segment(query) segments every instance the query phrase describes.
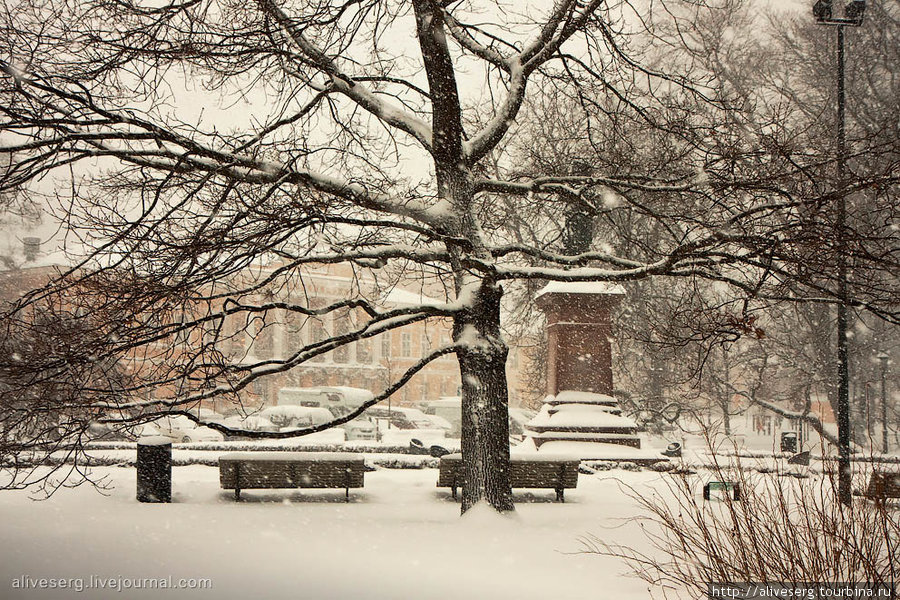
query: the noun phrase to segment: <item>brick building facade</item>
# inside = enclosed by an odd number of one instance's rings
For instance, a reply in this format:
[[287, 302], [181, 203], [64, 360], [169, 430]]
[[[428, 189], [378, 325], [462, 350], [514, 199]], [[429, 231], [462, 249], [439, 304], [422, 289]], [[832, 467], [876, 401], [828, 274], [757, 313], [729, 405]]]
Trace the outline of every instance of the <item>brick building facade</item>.
[[[258, 379], [251, 387], [250, 392], [259, 403], [274, 404], [279, 388], [341, 385], [362, 388], [378, 393], [431, 351], [451, 342], [451, 321], [435, 319], [417, 322], [367, 339], [359, 340], [314, 358], [286, 372]], [[346, 333], [365, 320], [361, 309], [336, 311], [317, 317], [308, 317], [285, 312], [244, 327], [244, 322], [230, 325], [235, 330], [244, 329], [243, 335], [236, 335], [231, 349], [233, 360], [249, 363], [269, 359], [285, 359], [305, 345]], [[377, 298], [377, 302], [382, 309], [440, 303], [424, 294], [395, 286], [379, 291], [374, 280], [355, 276], [339, 266], [322, 266], [304, 271], [301, 286], [286, 287], [275, 294], [278, 299], [312, 308], [320, 308], [351, 297]], [[394, 402], [407, 405], [457, 394], [459, 387], [459, 370], [453, 354], [438, 358], [414, 376], [393, 398]]]

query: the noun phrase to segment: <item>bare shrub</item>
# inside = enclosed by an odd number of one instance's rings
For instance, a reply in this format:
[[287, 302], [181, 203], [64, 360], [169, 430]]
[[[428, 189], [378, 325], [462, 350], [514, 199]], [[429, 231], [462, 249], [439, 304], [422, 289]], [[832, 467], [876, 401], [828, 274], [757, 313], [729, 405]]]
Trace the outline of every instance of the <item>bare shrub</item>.
[[[626, 492], [641, 507], [641, 527], [651, 545], [644, 552], [628, 546], [606, 544], [598, 535], [582, 539], [586, 552], [621, 557], [636, 575], [653, 586], [664, 597], [703, 598], [710, 582], [733, 584], [744, 582], [774, 583], [855, 582], [896, 585], [900, 571], [900, 507], [893, 503], [875, 503], [858, 497], [849, 508], [837, 502], [837, 466], [826, 463], [823, 474], [797, 477], [798, 473], [779, 468], [764, 473], [743, 469], [738, 461], [732, 468], [716, 464], [711, 473], [666, 475], [664, 488], [649, 493], [624, 485]], [[740, 500], [734, 500], [728, 493], [708, 501], [702, 500], [702, 485], [708, 480], [736, 482], [740, 487]], [[858, 485], [863, 485], [866, 473], [859, 473]]]

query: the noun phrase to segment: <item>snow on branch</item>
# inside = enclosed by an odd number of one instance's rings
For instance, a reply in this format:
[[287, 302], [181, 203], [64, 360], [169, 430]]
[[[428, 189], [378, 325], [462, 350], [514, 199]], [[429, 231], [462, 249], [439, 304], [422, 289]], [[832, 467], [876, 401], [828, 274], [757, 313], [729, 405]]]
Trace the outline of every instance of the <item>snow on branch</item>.
[[676, 262], [674, 258], [668, 257], [662, 260], [636, 267], [620, 270], [583, 267], [568, 270], [549, 267], [511, 266], [496, 266], [497, 280], [512, 279], [545, 279], [555, 281], [583, 282], [592, 281], [621, 281], [644, 278], [649, 276], [668, 272]]
[[[492, 46], [487, 46], [477, 41], [470, 31], [475, 28], [471, 25], [463, 24], [456, 19], [446, 8], [443, 12], [445, 22], [452, 36], [457, 42], [461, 46], [473, 54], [492, 64], [496, 67], [508, 73], [512, 70], [512, 64], [509, 59], [502, 54]], [[511, 44], [511, 48], [516, 49]]]
[[334, 89], [349, 98], [359, 106], [387, 124], [409, 134], [427, 150], [432, 152], [432, 129], [425, 121], [410, 113], [379, 98], [359, 82], [341, 71], [336, 62], [313, 44], [291, 18], [272, 0], [257, 0], [261, 10], [273, 18], [279, 25], [284, 33], [302, 55], [304, 59], [329, 76]]
[[533, 193], [561, 191], [577, 196], [580, 190], [596, 186], [607, 186], [613, 188], [623, 188], [646, 192], [672, 193], [677, 192], [689, 192], [698, 190], [698, 182], [696, 178], [655, 182], [644, 180], [625, 179], [597, 176], [555, 176], [530, 179], [523, 181], [508, 181], [486, 178], [480, 178], [475, 183], [476, 189], [481, 192], [489, 192], [522, 195]]
[[547, 262], [564, 265], [583, 266], [593, 261], [603, 262], [627, 268], [638, 268], [644, 266], [642, 262], [619, 257], [603, 252], [586, 252], [575, 255], [564, 255], [524, 244], [508, 244], [490, 248], [492, 255], [499, 258], [511, 254], [518, 253], [540, 259]]
[[[509, 130], [524, 101], [528, 79], [531, 74], [554, 56], [561, 46], [577, 32], [582, 29], [597, 10], [604, 4], [604, 0], [592, 0], [586, 4], [573, 0], [559, 0], [548, 17], [536, 39], [525, 45], [523, 51], [503, 61], [503, 70], [509, 74], [509, 79], [507, 95], [493, 117], [464, 147], [466, 157], [469, 164], [475, 164], [490, 152]], [[491, 56], [483, 51], [478, 55], [492, 63]], [[474, 45], [470, 50], [478, 50]]]
[[[692, 274], [703, 274], [702, 268], [724, 263], [739, 262], [743, 259], [740, 253], [730, 253], [716, 252], [715, 247], [744, 240], [746, 236], [725, 234], [714, 230], [704, 235], [700, 235], [669, 250], [664, 258], [653, 262], [644, 263], [611, 257], [602, 253], [588, 253], [574, 257], [549, 254], [544, 258], [562, 264], [579, 264], [594, 259], [624, 267], [620, 269], [605, 269], [593, 267], [580, 267], [572, 269], [532, 266], [496, 266], [497, 279], [536, 278], [558, 281], [620, 281], [640, 279], [655, 275], [669, 275], [686, 276]], [[534, 251], [529, 254], [540, 255], [540, 252]], [[524, 249], [516, 246], [516, 252]]]
[[[341, 198], [363, 208], [406, 217], [434, 226], [441, 222], [422, 201], [392, 196], [358, 182], [352, 182], [333, 176], [273, 160], [265, 160], [254, 155], [216, 149], [175, 130], [142, 118], [133, 110], [115, 110], [100, 107], [88, 92], [53, 85], [38, 77], [21, 73], [7, 62], [0, 60], [0, 71], [13, 78], [17, 86], [30, 97], [37, 92], [45, 97], [32, 99], [63, 118], [56, 119], [45, 116], [26, 118], [30, 127], [52, 129], [55, 136], [17, 145], [4, 145], [0, 150], [4, 154], [26, 153], [44, 149], [44, 153], [29, 159], [33, 167], [16, 178], [14, 185], [20, 186], [54, 169], [80, 160], [108, 157], [141, 167], [172, 173], [203, 173], [240, 183], [259, 184], [291, 184], [309, 188]], [[136, 147], [135, 142], [145, 143]]]

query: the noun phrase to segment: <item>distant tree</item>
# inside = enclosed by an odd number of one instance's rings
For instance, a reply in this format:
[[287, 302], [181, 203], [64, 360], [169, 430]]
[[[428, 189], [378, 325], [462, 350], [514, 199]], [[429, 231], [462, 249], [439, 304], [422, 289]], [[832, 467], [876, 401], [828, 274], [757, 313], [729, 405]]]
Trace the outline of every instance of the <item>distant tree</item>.
[[70, 459], [64, 469], [91, 478], [84, 468], [84, 446], [93, 437], [90, 428], [111, 413], [108, 409], [109, 398], [130, 386], [130, 379], [119, 363], [106, 354], [105, 343], [93, 332], [104, 327], [108, 316], [80, 310], [85, 304], [75, 299], [63, 306], [55, 302], [33, 302], [20, 320], [4, 321], [4, 334], [0, 340], [0, 453], [11, 476], [4, 484], [6, 488], [24, 488], [36, 483], [41, 484], [49, 495], [61, 482], [54, 469], [31, 470], [34, 465], [50, 461], [48, 466]]
[[[793, 401], [818, 389], [837, 407], [833, 304], [836, 299], [839, 256], [850, 263], [850, 303], [855, 311], [872, 314], [883, 323], [884, 346], [897, 334], [897, 156], [896, 79], [887, 75], [896, 67], [897, 7], [882, 5], [867, 15], [866, 26], [849, 32], [848, 110], [851, 156], [851, 209], [845, 230], [837, 230], [834, 131], [834, 40], [805, 13], [798, 15], [774, 7], [766, 14], [744, 2], [727, 2], [724, 11], [699, 10], [690, 30], [681, 30], [682, 51], [654, 54], [650, 64], [671, 71], [677, 64], [708, 74], [718, 97], [728, 99], [731, 105], [720, 112], [669, 95], [667, 103], [630, 105], [620, 97], [587, 92], [586, 85], [571, 95], [554, 88], [527, 107], [533, 115], [512, 149], [523, 172], [536, 168], [557, 174], [621, 172], [679, 175], [699, 171], [710, 181], [707, 198], [673, 192], [607, 186], [588, 199], [569, 196], [568, 203], [586, 208], [593, 221], [593, 249], [646, 260], [699, 227], [741, 233], [757, 252], [725, 266], [734, 256], [722, 255], [723, 264], [703, 282], [695, 278], [645, 281], [629, 285], [617, 325], [621, 382], [634, 412], [660, 422], [705, 403], [700, 388], [732, 380], [718, 356], [743, 336], [794, 370], [766, 368], [766, 377], [784, 377], [782, 389], [770, 385], [761, 401], [790, 400], [779, 409], [794, 413]], [[516, 228], [559, 248], [565, 247], [564, 208], [543, 219], [543, 227]], [[755, 213], [753, 218], [730, 222], [722, 215], [767, 198], [782, 209]], [[754, 372], [760, 365], [758, 353], [737, 348], [727, 354]], [[510, 224], [520, 215], [509, 213]], [[666, 24], [657, 33], [665, 36]]]

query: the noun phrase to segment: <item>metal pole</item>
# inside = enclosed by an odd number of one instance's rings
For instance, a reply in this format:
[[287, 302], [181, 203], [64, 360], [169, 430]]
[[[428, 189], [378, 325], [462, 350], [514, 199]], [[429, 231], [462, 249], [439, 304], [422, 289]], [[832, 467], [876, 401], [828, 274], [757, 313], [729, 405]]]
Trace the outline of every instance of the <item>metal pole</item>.
[[889, 450], [888, 443], [887, 405], [886, 384], [886, 376], [887, 356], [879, 357], [881, 362], [881, 385], [882, 407], [882, 423], [883, 427], [882, 436], [882, 452], [886, 454]]
[[866, 434], [869, 441], [869, 445], [873, 447], [872, 441], [873, 433], [871, 419], [871, 407], [870, 386], [871, 382], [865, 382], [865, 407], [866, 429]]
[[840, 24], [837, 28], [838, 75], [837, 172], [838, 195], [837, 222], [838, 301], [837, 328], [838, 371], [838, 413], [837, 418], [839, 445], [839, 498], [841, 503], [849, 506], [852, 502], [850, 452], [849, 383], [848, 350], [847, 328], [848, 324], [848, 311], [847, 268], [845, 255], [846, 188], [845, 173], [846, 167], [844, 57], [844, 27]]

